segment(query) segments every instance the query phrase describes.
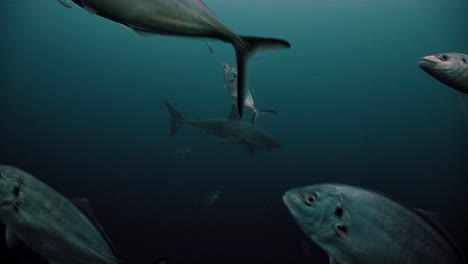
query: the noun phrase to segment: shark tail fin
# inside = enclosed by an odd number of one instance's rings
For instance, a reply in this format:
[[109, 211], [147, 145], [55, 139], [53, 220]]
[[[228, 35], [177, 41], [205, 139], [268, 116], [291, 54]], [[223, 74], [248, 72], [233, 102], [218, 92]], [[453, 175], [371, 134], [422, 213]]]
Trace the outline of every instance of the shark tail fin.
[[169, 136], [172, 136], [176, 134], [178, 130], [183, 124], [184, 119], [183, 118], [182, 114], [173, 106], [167, 101], [169, 100], [165, 100], [165, 104], [167, 108], [171, 118], [171, 125], [170, 129]]
[[465, 119], [468, 121], [468, 94], [460, 93], [460, 103], [461, 107], [464, 112]]
[[251, 123], [254, 124], [254, 123], [258, 118], [261, 113], [268, 113], [277, 114], [277, 112], [273, 110], [264, 110], [256, 109], [254, 112], [253, 117], [252, 115]]
[[290, 48], [291, 46], [288, 41], [277, 39], [267, 38], [253, 37], [241, 36], [242, 43], [238, 44], [233, 44], [236, 51], [237, 68], [238, 72], [237, 79], [237, 104], [239, 115], [242, 118], [244, 104], [247, 92], [246, 93], [246, 89], [248, 89], [247, 80], [248, 80], [247, 75], [248, 72], [247, 67], [249, 57], [253, 55], [257, 51], [277, 49]]

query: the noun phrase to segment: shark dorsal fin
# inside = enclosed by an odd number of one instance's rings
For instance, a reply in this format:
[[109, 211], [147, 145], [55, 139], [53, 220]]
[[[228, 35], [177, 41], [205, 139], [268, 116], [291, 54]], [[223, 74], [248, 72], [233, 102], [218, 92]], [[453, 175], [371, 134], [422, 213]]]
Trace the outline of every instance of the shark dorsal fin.
[[105, 232], [103, 228], [92, 211], [89, 200], [85, 198], [75, 198], [77, 199], [72, 199], [73, 204], [88, 218], [95, 227], [96, 229], [101, 235], [105, 240], [115, 256], [118, 256], [115, 248], [112, 242]]
[[236, 106], [234, 105], [232, 105], [230, 111], [230, 112], [227, 118], [229, 120], [240, 120], [240, 117]]

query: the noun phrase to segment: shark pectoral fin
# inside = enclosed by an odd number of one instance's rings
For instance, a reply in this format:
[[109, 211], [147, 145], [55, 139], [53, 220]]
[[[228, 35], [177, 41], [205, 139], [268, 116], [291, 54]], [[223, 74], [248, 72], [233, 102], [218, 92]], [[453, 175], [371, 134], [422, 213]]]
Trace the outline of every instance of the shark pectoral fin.
[[248, 152], [251, 157], [253, 155], [255, 151], [255, 147], [254, 146], [249, 144], [248, 147]]
[[84, 3], [82, 3], [82, 7], [90, 14], [92, 15], [97, 14], [97, 10], [96, 10], [93, 8], [89, 6]]
[[58, 2], [62, 4], [64, 6], [68, 8], [72, 8], [72, 5], [70, 0], [58, 0]]
[[468, 94], [460, 93], [459, 92], [460, 96], [460, 104], [462, 109], [464, 113], [465, 119], [468, 120]]
[[6, 234], [5, 232], [6, 240], [6, 244], [8, 248], [12, 248], [16, 246], [18, 242], [17, 243], [17, 239], [14, 236], [9, 228], [6, 228]]

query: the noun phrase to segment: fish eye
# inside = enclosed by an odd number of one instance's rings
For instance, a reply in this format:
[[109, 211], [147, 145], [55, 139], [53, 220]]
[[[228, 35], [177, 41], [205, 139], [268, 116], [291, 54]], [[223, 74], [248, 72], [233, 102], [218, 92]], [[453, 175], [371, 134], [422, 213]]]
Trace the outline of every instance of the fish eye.
[[319, 195], [315, 192], [305, 200], [305, 204], [308, 206], [310, 206], [315, 202], [316, 198]]
[[467, 60], [464, 58], [462, 58], [462, 62], [465, 64], [467, 64]]
[[20, 188], [17, 186], [15, 186], [13, 190], [13, 192], [14, 196], [18, 196], [20, 191]]
[[341, 218], [343, 213], [343, 209], [339, 207], [338, 206], [335, 210], [334, 214], [339, 218]]
[[346, 226], [345, 226], [341, 224], [338, 224], [334, 227], [336, 227], [336, 229], [342, 233], [346, 233], [345, 234], [347, 233], [347, 229]]
[[448, 55], [442, 54], [444, 55], [440, 55], [439, 58], [440, 60], [445, 61], [449, 60], [450, 57]]

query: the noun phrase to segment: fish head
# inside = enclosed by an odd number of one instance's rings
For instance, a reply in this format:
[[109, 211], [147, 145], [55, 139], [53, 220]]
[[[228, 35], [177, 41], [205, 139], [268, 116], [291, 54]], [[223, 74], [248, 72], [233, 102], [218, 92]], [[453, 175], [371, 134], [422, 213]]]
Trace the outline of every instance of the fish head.
[[467, 80], [463, 80], [468, 77], [468, 56], [463, 54], [457, 53], [443, 53], [439, 54], [431, 55], [423, 57], [419, 60], [419, 67], [434, 78], [443, 83], [451, 87], [457, 89], [461, 81], [462, 85]]
[[225, 75], [228, 74], [237, 74], [237, 71], [235, 67], [227, 63], [222, 63], [223, 70]]
[[334, 185], [328, 184], [318, 184], [288, 190], [283, 196], [283, 202], [289, 210], [296, 222], [309, 238], [321, 246], [336, 244], [340, 238], [346, 234], [346, 226], [348, 226], [350, 219], [349, 215], [343, 210], [343, 201], [342, 197]]
[[227, 63], [223, 63], [222, 65], [225, 85], [231, 97], [237, 97], [237, 72], [236, 68]]
[[20, 195], [21, 178], [20, 177], [17, 169], [7, 166], [0, 165], [0, 209], [5, 206], [12, 205], [19, 199]]

